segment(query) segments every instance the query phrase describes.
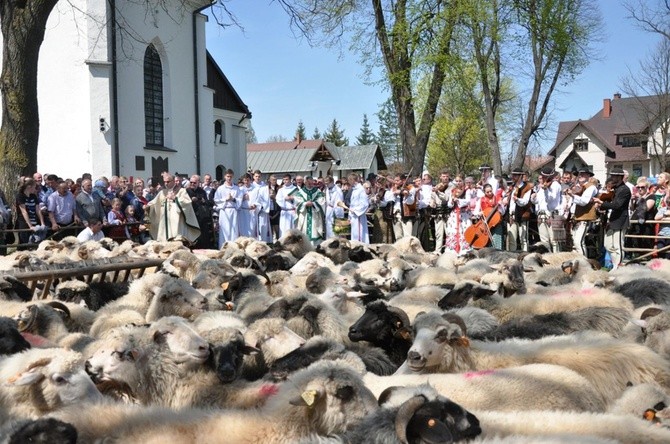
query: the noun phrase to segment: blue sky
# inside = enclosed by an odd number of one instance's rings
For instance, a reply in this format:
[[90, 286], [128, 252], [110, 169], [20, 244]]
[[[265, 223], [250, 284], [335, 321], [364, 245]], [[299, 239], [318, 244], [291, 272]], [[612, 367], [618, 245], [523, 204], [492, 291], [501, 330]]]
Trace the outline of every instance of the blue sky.
[[[346, 53], [340, 58], [336, 50], [310, 47], [306, 41], [296, 38], [290, 30], [288, 17], [278, 5], [267, 0], [235, 0], [227, 4], [244, 28], [244, 32], [235, 27], [219, 29], [211, 19], [207, 29], [207, 47], [253, 114], [252, 123], [259, 142], [265, 142], [269, 137], [277, 135], [292, 138], [299, 120], [303, 120], [309, 138], [317, 126], [322, 134], [335, 117], [352, 144], [360, 130], [364, 114], [368, 115], [373, 130], [377, 131], [378, 125], [375, 114], [388, 95], [381, 85], [367, 85], [364, 78], [364, 69], [358, 62], [358, 54]], [[622, 0], [598, 0], [603, 18], [603, 40], [598, 46], [599, 60], [594, 60], [581, 75], [554, 98], [552, 120], [548, 128], [548, 141], [542, 144], [547, 150], [552, 146], [559, 121], [589, 118], [602, 107], [603, 100], [620, 91], [621, 78], [628, 73], [628, 67], [637, 72], [639, 62], [658, 40], [656, 36], [642, 31], [633, 24], [622, 5]]]

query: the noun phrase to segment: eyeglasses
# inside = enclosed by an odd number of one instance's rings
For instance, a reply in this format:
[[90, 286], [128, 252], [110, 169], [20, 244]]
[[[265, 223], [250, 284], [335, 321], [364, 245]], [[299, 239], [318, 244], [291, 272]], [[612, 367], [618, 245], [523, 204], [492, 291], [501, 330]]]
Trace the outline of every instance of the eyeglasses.
[[644, 190], [647, 188], [643, 186], [637, 186], [636, 188], [639, 190]]
[[190, 181], [190, 184], [198, 184], [198, 182], [196, 181]]

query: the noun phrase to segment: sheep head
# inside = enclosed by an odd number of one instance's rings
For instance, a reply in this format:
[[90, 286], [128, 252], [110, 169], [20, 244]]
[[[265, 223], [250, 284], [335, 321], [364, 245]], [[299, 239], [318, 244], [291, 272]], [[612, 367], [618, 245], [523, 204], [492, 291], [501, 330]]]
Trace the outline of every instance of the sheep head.
[[451, 349], [469, 347], [469, 341], [466, 336], [465, 326], [461, 318], [451, 313], [428, 312], [417, 315], [414, 327], [414, 341], [407, 355], [407, 362], [409, 369], [413, 372], [423, 372], [429, 369], [437, 367], [443, 364], [443, 360], [449, 358]]
[[349, 339], [354, 342], [363, 341], [368, 341], [375, 345], [379, 345], [387, 343], [395, 337], [406, 339], [411, 339], [411, 328], [410, 321], [406, 313], [402, 310], [398, 308], [389, 306], [382, 301], [374, 301], [366, 306], [366, 311], [349, 329]]

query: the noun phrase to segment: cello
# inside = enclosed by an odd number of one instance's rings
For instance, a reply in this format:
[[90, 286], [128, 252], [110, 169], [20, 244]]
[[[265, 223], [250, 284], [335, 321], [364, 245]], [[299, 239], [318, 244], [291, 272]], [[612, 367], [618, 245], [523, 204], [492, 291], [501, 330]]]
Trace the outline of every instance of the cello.
[[491, 236], [490, 229], [498, 225], [502, 221], [502, 217], [498, 209], [498, 205], [496, 205], [483, 211], [484, 216], [465, 230], [464, 235], [465, 240], [475, 249], [480, 249], [486, 247], [491, 241]]

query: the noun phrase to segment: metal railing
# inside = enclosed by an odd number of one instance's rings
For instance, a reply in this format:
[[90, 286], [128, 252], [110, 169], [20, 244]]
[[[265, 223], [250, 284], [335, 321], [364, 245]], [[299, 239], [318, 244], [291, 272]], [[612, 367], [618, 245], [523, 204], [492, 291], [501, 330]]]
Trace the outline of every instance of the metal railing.
[[[652, 257], [665, 252], [670, 251], [670, 244], [665, 246], [660, 249], [656, 248], [656, 242], [654, 242], [654, 247], [652, 248], [628, 247], [624, 246], [624, 253], [644, 253], [639, 256], [632, 258], [624, 263], [632, 263], [647, 260]], [[661, 240], [670, 240], [670, 236], [649, 235], [637, 234], [630, 234], [628, 231], [624, 236], [624, 240], [629, 239], [653, 239], [654, 241]], [[629, 230], [636, 225], [654, 225], [652, 226], [670, 224], [670, 220], [647, 220], [642, 224], [635, 222], [630, 223]]]

